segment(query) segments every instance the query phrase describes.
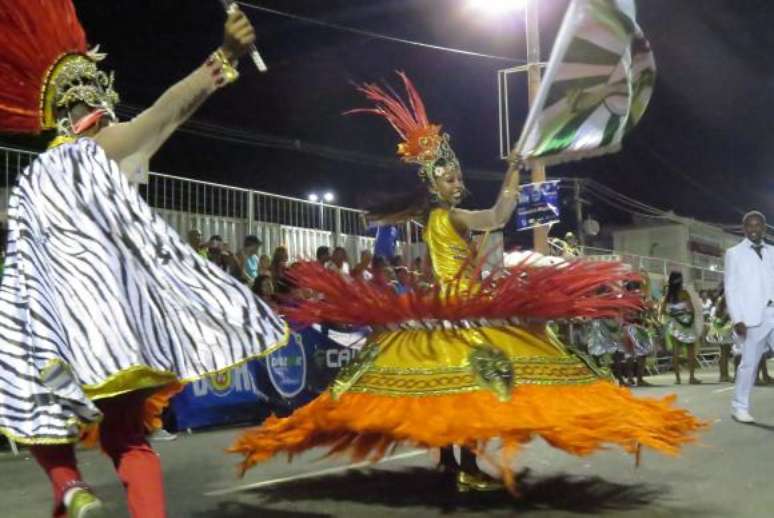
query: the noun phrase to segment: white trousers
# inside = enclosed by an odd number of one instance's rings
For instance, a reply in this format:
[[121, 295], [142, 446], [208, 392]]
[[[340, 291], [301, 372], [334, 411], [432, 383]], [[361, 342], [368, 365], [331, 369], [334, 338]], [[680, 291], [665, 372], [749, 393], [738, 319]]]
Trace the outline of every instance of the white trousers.
[[742, 359], [737, 372], [735, 384], [735, 394], [732, 403], [732, 409], [749, 411], [750, 403], [750, 394], [756, 378], [758, 365], [763, 354], [769, 346], [774, 330], [774, 307], [768, 307], [765, 312], [763, 320], [759, 326], [749, 327], [741, 351]]

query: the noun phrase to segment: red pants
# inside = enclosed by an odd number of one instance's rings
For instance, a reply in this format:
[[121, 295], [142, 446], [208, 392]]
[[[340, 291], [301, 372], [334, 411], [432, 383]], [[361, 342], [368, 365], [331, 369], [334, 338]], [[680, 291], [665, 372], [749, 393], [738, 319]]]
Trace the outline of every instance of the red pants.
[[[144, 402], [149, 393], [143, 391], [138, 391], [96, 402], [104, 416], [100, 429], [100, 443], [105, 453], [112, 459], [118, 475], [126, 490], [129, 510], [133, 518], [162, 518], [166, 516], [161, 465], [158, 457], [146, 440], [143, 418]], [[73, 445], [39, 446], [31, 447], [32, 454], [47, 474], [53, 485], [55, 507], [54, 518], [64, 517], [66, 513], [63, 501], [64, 492], [72, 486], [85, 486], [77, 466]]]

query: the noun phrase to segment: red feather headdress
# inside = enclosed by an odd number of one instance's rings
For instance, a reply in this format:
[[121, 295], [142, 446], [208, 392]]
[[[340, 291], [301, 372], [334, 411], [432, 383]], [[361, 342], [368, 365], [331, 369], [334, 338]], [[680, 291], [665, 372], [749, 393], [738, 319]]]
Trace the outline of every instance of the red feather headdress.
[[78, 19], [71, 0], [0, 0], [0, 86], [0, 131], [18, 133], [37, 133], [57, 126], [55, 114], [57, 108], [80, 100], [93, 107], [103, 107], [109, 109], [118, 101], [117, 95], [112, 89], [112, 78], [97, 69], [96, 64], [103, 56], [88, 52], [85, 33]]
[[420, 94], [405, 73], [397, 72], [403, 83], [408, 97], [408, 104], [397, 93], [385, 91], [382, 87], [372, 83], [366, 83], [356, 87], [366, 98], [374, 103], [374, 107], [352, 110], [345, 113], [372, 113], [384, 117], [396, 131], [403, 141], [398, 146], [398, 155], [406, 162], [420, 164], [420, 176], [432, 182], [436, 173], [434, 167], [441, 158], [459, 167], [458, 161], [449, 144], [449, 135], [441, 132], [442, 126], [430, 123]]

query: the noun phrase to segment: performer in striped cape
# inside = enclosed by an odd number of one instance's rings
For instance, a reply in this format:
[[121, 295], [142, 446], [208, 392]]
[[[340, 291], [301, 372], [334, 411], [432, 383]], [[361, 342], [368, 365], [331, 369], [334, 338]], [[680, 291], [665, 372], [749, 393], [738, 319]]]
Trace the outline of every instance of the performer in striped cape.
[[118, 99], [112, 87], [112, 77], [96, 68], [101, 56], [87, 50], [85, 37], [70, 0], [0, 0], [0, 41], [5, 42], [0, 58], [0, 131], [35, 133], [55, 127], [58, 145], [40, 156], [20, 176], [9, 201], [8, 252], [0, 294], [0, 432], [18, 442], [31, 445], [31, 451], [54, 484], [55, 516], [95, 516], [102, 505], [84, 483], [76, 465], [73, 445], [89, 427], [100, 422], [99, 441], [113, 461], [126, 490], [132, 516], [159, 517], [166, 515], [159, 460], [145, 439], [144, 416], [183, 382], [222, 370], [263, 355], [286, 343], [287, 325], [240, 283], [198, 255], [143, 202], [128, 177], [140, 173], [157, 149], [213, 92], [237, 78], [236, 62], [254, 40], [254, 30], [242, 13], [233, 10], [226, 21], [223, 45], [200, 67], [165, 93], [153, 106], [128, 123], [115, 124], [113, 108]]

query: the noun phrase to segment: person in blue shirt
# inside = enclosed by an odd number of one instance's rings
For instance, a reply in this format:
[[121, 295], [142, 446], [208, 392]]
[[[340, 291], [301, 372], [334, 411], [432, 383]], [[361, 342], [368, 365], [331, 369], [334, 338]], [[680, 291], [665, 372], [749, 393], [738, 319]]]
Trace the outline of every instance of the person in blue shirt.
[[237, 253], [236, 262], [239, 267], [239, 271], [235, 272], [235, 276], [249, 285], [252, 286], [259, 273], [259, 262], [257, 254], [262, 244], [259, 238], [254, 235], [249, 235], [244, 238], [242, 249]]

